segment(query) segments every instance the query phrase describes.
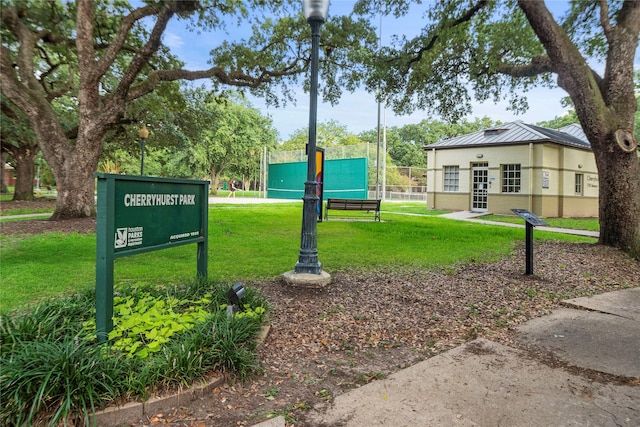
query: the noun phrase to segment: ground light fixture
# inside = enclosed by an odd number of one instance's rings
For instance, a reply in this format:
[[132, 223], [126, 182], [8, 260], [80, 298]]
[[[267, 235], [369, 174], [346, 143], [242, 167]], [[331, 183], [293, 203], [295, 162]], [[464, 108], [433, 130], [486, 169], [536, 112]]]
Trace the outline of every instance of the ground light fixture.
[[143, 124], [138, 133], [139, 136], [141, 141], [141, 156], [140, 175], [144, 175], [144, 166], [145, 146], [145, 142], [149, 135], [149, 132], [146, 126], [146, 125]]
[[244, 287], [241, 283], [236, 283], [227, 291], [226, 296], [229, 301], [232, 305], [237, 305], [242, 298], [246, 295], [246, 291]]
[[236, 309], [239, 304], [240, 300], [245, 296], [246, 292], [245, 287], [239, 282], [235, 284], [227, 291], [226, 296], [230, 303], [227, 307], [227, 317], [231, 318]]
[[316, 174], [317, 105], [318, 85], [318, 67], [320, 28], [326, 19], [330, 0], [303, 0], [303, 13], [311, 27], [312, 42], [311, 59], [310, 94], [309, 136], [307, 147], [307, 177], [303, 198], [303, 213], [300, 250], [298, 261], [295, 266], [295, 273], [306, 273], [320, 275], [322, 271], [321, 264], [318, 259], [317, 240], [317, 203], [322, 203], [318, 199], [316, 191], [317, 187]]

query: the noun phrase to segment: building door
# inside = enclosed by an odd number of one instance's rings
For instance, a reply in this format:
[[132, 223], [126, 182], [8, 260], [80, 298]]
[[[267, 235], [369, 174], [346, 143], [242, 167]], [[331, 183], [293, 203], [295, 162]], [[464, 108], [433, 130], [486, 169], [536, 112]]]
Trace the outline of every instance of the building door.
[[472, 191], [471, 198], [472, 196], [471, 210], [478, 212], [486, 212], [488, 209], [488, 163], [485, 162], [481, 163], [474, 163], [471, 165], [472, 173]]

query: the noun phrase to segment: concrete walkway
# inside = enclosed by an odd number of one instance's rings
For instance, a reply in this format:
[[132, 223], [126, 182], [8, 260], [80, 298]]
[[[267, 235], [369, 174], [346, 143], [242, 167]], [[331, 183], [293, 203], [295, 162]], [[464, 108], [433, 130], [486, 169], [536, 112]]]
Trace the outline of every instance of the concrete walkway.
[[640, 287], [565, 302], [568, 307], [556, 310], [551, 315], [532, 320], [519, 328], [517, 342], [534, 345], [543, 356], [483, 339], [478, 339], [340, 396], [331, 405], [315, 408], [312, 414], [313, 422], [319, 425], [366, 426], [634, 426], [640, 425]]
[[[479, 213], [468, 211], [459, 211], [441, 215], [440, 217], [452, 219], [461, 220], [491, 225], [496, 225], [517, 228], [525, 228], [524, 219], [522, 224], [509, 223], [485, 220], [480, 218], [486, 213]], [[559, 228], [543, 226], [534, 227], [536, 230], [568, 234], [579, 235], [598, 238], [599, 236], [599, 232], [563, 228]]]

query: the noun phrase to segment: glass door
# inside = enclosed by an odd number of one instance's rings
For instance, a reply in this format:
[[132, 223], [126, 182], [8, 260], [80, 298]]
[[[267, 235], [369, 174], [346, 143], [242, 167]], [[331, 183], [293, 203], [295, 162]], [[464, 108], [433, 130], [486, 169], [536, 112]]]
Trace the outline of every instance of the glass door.
[[481, 163], [472, 163], [472, 197], [471, 210], [478, 212], [486, 212], [488, 209], [488, 163], [485, 162]]

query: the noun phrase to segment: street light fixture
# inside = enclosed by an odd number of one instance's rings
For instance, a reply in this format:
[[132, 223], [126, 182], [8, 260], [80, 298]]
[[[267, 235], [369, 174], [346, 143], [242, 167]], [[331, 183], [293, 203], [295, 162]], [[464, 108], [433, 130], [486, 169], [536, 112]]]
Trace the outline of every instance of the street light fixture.
[[144, 175], [144, 166], [145, 146], [145, 142], [149, 135], [149, 132], [146, 126], [146, 125], [143, 124], [142, 129], [141, 127], [138, 134], [141, 140], [141, 158], [140, 175]]
[[318, 260], [317, 241], [317, 208], [318, 198], [316, 192], [317, 185], [316, 176], [316, 140], [317, 118], [318, 70], [320, 28], [326, 19], [330, 0], [303, 0], [303, 13], [311, 27], [312, 43], [310, 101], [309, 132], [307, 148], [308, 163], [307, 172], [307, 177], [303, 199], [303, 216], [299, 259], [295, 266], [295, 273], [322, 274], [321, 264]]

